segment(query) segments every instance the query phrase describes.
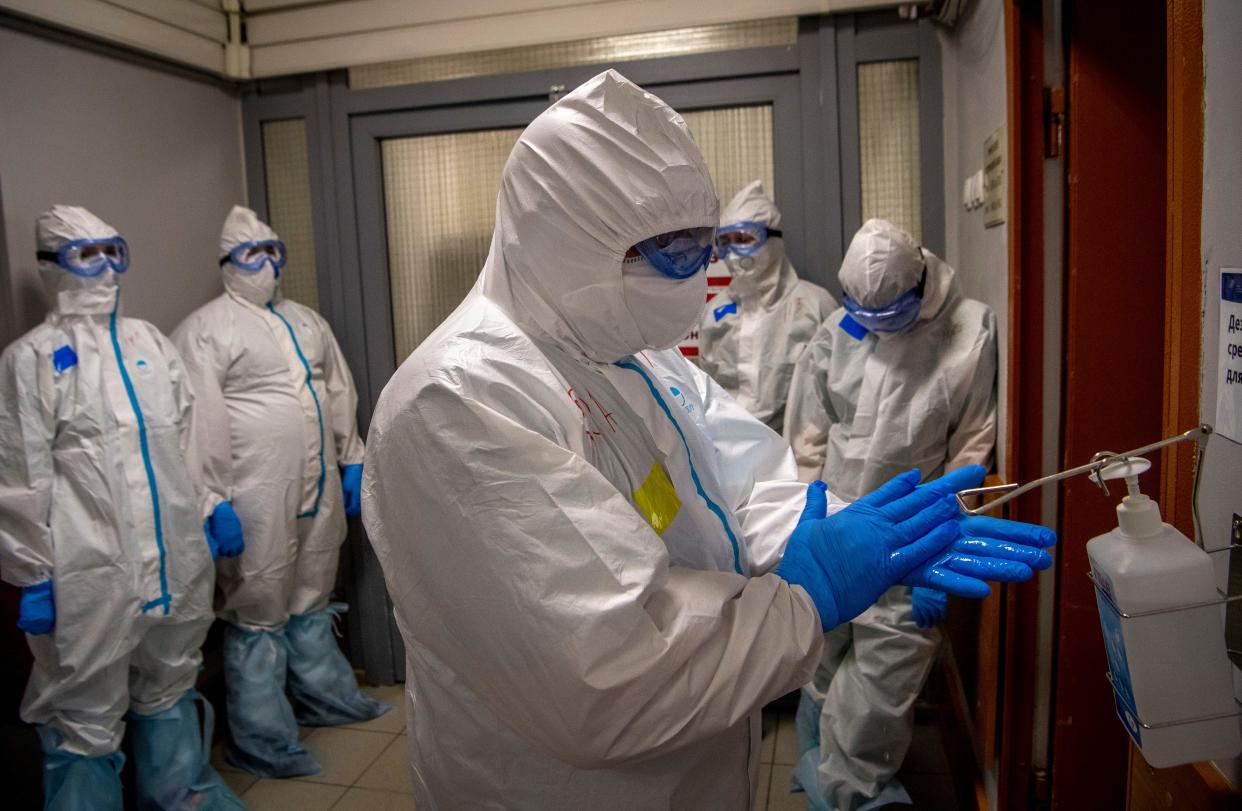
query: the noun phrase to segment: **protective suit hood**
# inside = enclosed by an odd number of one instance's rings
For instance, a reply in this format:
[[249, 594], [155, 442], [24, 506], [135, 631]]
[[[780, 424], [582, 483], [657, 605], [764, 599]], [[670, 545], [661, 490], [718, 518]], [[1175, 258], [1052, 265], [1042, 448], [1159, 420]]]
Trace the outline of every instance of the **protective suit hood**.
[[866, 222], [854, 236], [843, 260], [838, 277], [845, 294], [866, 307], [881, 307], [889, 304], [918, 285], [926, 267], [927, 275], [922, 304], [916, 324], [935, 318], [951, 295], [957, 291], [955, 270], [929, 250], [919, 246], [909, 234], [884, 219], [871, 219]]
[[[250, 272], [239, 268], [231, 262], [225, 262], [222, 268], [224, 287], [230, 294], [261, 307], [279, 296], [279, 276], [270, 263], [257, 272]], [[220, 237], [220, 257], [228, 256], [231, 250], [242, 243], [279, 239], [275, 231], [260, 219], [254, 211], [242, 206], [235, 205], [226, 218]]]
[[[39, 259], [38, 268], [51, 303], [50, 316], [57, 317], [67, 315], [107, 315], [116, 308], [119, 293], [115, 272], [110, 268], [92, 279], [78, 276], [65, 270], [54, 262]], [[118, 236], [118, 232], [85, 208], [57, 204], [36, 219], [36, 233], [37, 251], [57, 252], [67, 242], [84, 239], [106, 239]]]
[[[781, 299], [797, 282], [797, 275], [786, 255], [783, 237], [770, 237], [756, 253], [749, 257], [728, 256], [724, 261], [732, 276], [729, 293], [743, 302], [759, 298], [768, 306]], [[746, 221], [761, 223], [770, 229], [781, 229], [781, 211], [765, 190], [761, 180], [755, 180], [737, 193], [722, 213], [720, 223], [722, 227]]]
[[[478, 282], [484, 295], [503, 309], [524, 330], [546, 336], [574, 354], [605, 364], [655, 346], [642, 329], [642, 313], [631, 312], [622, 271], [624, 255], [631, 246], [648, 237], [683, 228], [716, 226], [718, 203], [707, 167], [682, 118], [660, 100], [610, 69], [583, 84], [536, 118], [518, 140], [503, 170], [491, 250]], [[695, 311], [685, 313], [684, 332], [693, 326], [704, 303], [700, 297]]]

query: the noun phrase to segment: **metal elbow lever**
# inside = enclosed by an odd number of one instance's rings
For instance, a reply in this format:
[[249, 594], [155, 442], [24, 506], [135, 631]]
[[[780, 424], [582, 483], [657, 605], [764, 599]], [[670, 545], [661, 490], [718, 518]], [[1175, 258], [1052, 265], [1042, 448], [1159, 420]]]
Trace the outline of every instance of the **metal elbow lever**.
[[[1193, 488], [1195, 496], [1194, 516], [1197, 534], [1198, 527], [1197, 494], [1206, 446], [1206, 439], [1214, 432], [1211, 425], [1203, 424], [1195, 428], [1172, 437], [1122, 453], [1103, 451], [1094, 455], [1089, 463], [1040, 478], [1022, 485], [1014, 483], [966, 489], [958, 492], [956, 496], [960, 508], [966, 515], [980, 515], [992, 511], [1026, 493], [1048, 484], [1083, 474], [1095, 474], [1094, 479], [1107, 495], [1108, 489], [1102, 476], [1098, 475], [1105, 467], [1184, 441], [1196, 440], [1198, 448], [1198, 462], [1196, 466]], [[967, 498], [998, 493], [1002, 495], [977, 507], [968, 506]]]

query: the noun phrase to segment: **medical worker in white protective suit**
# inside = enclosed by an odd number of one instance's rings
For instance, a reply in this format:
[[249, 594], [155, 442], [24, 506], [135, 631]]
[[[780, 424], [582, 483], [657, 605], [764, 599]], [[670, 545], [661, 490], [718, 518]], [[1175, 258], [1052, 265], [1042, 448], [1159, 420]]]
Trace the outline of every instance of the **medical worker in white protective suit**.
[[800, 484], [787, 445], [672, 348], [702, 312], [717, 203], [707, 168], [679, 114], [610, 70], [557, 101], [523, 132], [503, 171], [491, 252], [475, 289], [403, 364], [384, 391], [371, 426], [363, 488], [363, 519], [379, 556], [406, 646], [416, 805], [423, 810], [492, 807], [554, 809], [749, 808], [754, 798], [759, 756], [760, 707], [806, 681], [819, 658], [824, 629], [855, 615], [895, 582], [934, 583], [967, 595], [987, 592], [978, 575], [1022, 579], [1049, 562], [1050, 530], [991, 521], [965, 539], [948, 492], [980, 479], [975, 467], [918, 490], [908, 474], [825, 520], [829, 497], [822, 485]]
[[45, 809], [121, 809], [121, 744], [129, 720], [139, 808], [241, 809], [241, 803], [206, 763], [210, 748], [211, 708], [194, 689], [201, 660], [200, 648], [212, 620], [213, 552], [236, 554], [242, 544], [229, 505], [203, 491], [192, 471], [191, 418], [193, 399], [180, 358], [170, 342], [148, 322], [119, 315], [118, 275], [129, 267], [129, 247], [114, 229], [83, 208], [57, 205], [36, 220], [38, 266], [52, 301], [46, 320], [6, 348], [0, 360], [0, 567], [4, 580], [22, 589], [18, 627], [25, 631], [35, 662], [20, 711], [23, 720], [37, 725], [44, 752]]
[[787, 395], [795, 364], [818, 327], [838, 305], [827, 290], [799, 278], [786, 254], [779, 210], [758, 179], [742, 189], [725, 208], [717, 236], [717, 257], [726, 264], [733, 279], [728, 288], [707, 307], [699, 326], [700, 366], [755, 417], [779, 433], [782, 429]]
[[[962, 296], [954, 270], [889, 222], [874, 219], [865, 223], [849, 245], [839, 273], [846, 301], [817, 334], [798, 364], [791, 389], [786, 428], [803, 480], [821, 479], [841, 498], [853, 501], [913, 465], [929, 479], [965, 465], [991, 465], [996, 425], [996, 363], [995, 316], [988, 306]], [[894, 776], [905, 758], [913, 733], [913, 704], [932, 667], [941, 636], [936, 627], [948, 609], [945, 594], [931, 589], [898, 587], [888, 591], [873, 607], [827, 635], [823, 660], [814, 680], [804, 689], [798, 724], [804, 752], [794, 778], [807, 792], [811, 810], [857, 811], [910, 800]]]
[[[286, 777], [318, 773], [321, 764], [298, 740], [297, 725], [335, 725], [371, 719], [390, 709], [359, 690], [352, 669], [335, 641], [332, 620], [341, 607], [329, 604], [348, 515], [358, 514], [363, 446], [356, 427], [357, 396], [349, 369], [329, 326], [314, 310], [280, 296], [279, 277], [286, 258], [285, 244], [250, 210], [236, 205], [228, 214], [219, 240], [225, 292], [189, 316], [173, 334], [196, 390], [200, 428], [207, 441], [205, 477], [209, 487], [230, 494], [246, 535], [246, 552], [218, 568], [225, 601], [220, 616], [228, 623], [223, 646], [232, 746], [226, 753], [232, 764], [266, 777]], [[286, 676], [293, 706], [285, 696]]]

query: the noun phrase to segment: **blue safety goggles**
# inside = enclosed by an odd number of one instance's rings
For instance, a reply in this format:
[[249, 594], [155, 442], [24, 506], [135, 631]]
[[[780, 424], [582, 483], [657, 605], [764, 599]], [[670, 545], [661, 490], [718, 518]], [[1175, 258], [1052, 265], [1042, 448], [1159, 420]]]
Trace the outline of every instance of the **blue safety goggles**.
[[926, 269], [918, 285], [900, 296], [888, 305], [877, 308], [866, 308], [846, 294], [843, 299], [843, 306], [852, 320], [867, 330], [874, 332], [895, 332], [903, 330], [916, 320], [921, 310], [926, 279]]
[[679, 230], [658, 235], [637, 243], [634, 247], [652, 266], [668, 277], [679, 280], [689, 278], [705, 268], [710, 261], [713, 247], [714, 228], [706, 227]]
[[251, 273], [260, 271], [266, 263], [271, 263], [277, 277], [287, 261], [287, 254], [285, 244], [279, 240], [263, 240], [242, 243], [236, 246], [225, 256], [220, 258], [219, 263], [222, 266], [228, 262], [243, 270]]
[[741, 256], [751, 256], [758, 252], [770, 238], [783, 236], [783, 231], [776, 229], [772, 229], [761, 223], [753, 221], [742, 221], [718, 228], [716, 242], [716, 250], [718, 258], [723, 259], [730, 254]]
[[65, 270], [79, 276], [91, 278], [99, 275], [110, 267], [117, 273], [123, 273], [127, 270], [130, 260], [128, 245], [124, 239], [118, 236], [104, 239], [81, 239], [68, 242], [55, 251], [37, 251], [37, 259], [53, 262]]

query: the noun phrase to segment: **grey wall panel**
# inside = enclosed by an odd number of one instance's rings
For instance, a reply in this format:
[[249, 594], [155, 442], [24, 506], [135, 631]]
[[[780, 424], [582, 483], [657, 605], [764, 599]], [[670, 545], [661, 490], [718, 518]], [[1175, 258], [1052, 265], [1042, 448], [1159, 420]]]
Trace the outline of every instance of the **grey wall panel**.
[[134, 262], [123, 280], [125, 313], [152, 321], [161, 331], [170, 332], [183, 317], [222, 290], [216, 261], [219, 230], [230, 205], [244, 200], [241, 134], [241, 105], [236, 92], [209, 82], [7, 28], [0, 28], [0, 178], [3, 188], [7, 257], [4, 283], [13, 302], [13, 319], [6, 319], [6, 338], [13, 338], [42, 320], [47, 306], [34, 255], [34, 219], [54, 203], [83, 205], [117, 228], [130, 243]]

